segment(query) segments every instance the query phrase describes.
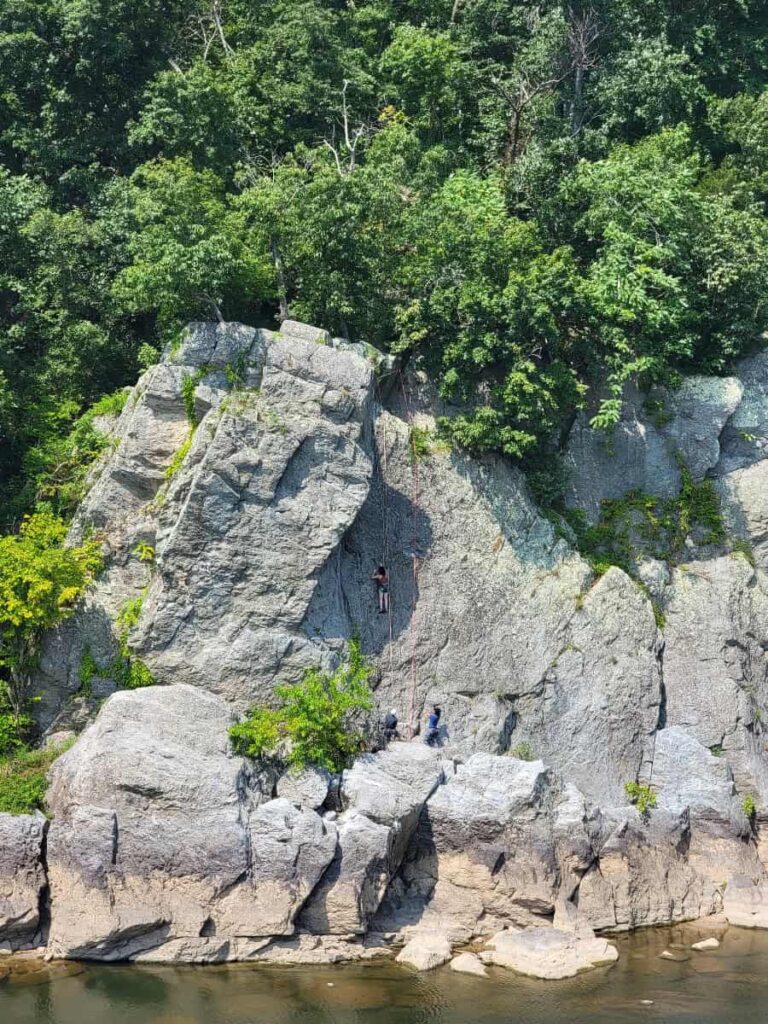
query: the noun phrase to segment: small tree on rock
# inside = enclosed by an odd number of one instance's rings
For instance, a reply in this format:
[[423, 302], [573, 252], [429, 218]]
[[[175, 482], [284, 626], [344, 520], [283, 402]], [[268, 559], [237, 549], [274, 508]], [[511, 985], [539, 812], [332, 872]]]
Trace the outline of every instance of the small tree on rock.
[[11, 712], [17, 731], [22, 730], [28, 722], [26, 716], [32, 676], [39, 659], [40, 645], [43, 634], [73, 613], [76, 604], [102, 565], [98, 544], [90, 540], [80, 547], [64, 547], [67, 526], [48, 509], [43, 508], [24, 519], [19, 533], [0, 537], [0, 674], [0, 696]]

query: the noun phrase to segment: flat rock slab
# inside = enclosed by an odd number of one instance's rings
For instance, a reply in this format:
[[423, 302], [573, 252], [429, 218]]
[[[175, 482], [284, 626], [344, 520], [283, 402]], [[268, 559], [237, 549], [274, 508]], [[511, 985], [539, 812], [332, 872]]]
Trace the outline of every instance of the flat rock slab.
[[597, 967], [611, 964], [618, 959], [618, 949], [604, 939], [582, 933], [564, 932], [553, 928], [531, 927], [517, 931], [502, 931], [491, 940], [492, 949], [482, 954], [482, 958], [485, 962], [509, 968], [522, 974], [547, 980], [555, 980], [570, 977]]
[[698, 951], [704, 951], [713, 950], [719, 948], [720, 944], [719, 940], [714, 937], [708, 937], [710, 938], [692, 944], [691, 949]]
[[487, 971], [485, 966], [476, 954], [466, 952], [455, 957], [451, 960], [450, 967], [455, 972], [474, 975], [483, 977], [487, 977]]
[[723, 909], [730, 925], [751, 928], [768, 928], [768, 887], [754, 884], [751, 879], [741, 876], [737, 876], [729, 881], [723, 897]]
[[406, 964], [422, 971], [432, 970], [451, 959], [451, 947], [447, 937], [443, 934], [427, 933], [415, 934], [409, 942], [405, 945], [396, 959], [400, 963]]

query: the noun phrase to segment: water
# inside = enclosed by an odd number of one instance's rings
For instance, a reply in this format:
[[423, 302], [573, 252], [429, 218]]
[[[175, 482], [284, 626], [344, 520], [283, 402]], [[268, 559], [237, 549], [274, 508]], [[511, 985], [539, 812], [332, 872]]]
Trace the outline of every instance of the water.
[[391, 963], [348, 965], [320, 968], [270, 968], [245, 965], [187, 968], [121, 966], [53, 965], [51, 972], [13, 977], [0, 986], [0, 1024], [562, 1024], [632, 1024], [636, 1022], [703, 1024], [764, 1024], [768, 1019], [768, 933], [729, 929], [717, 951], [702, 954], [672, 949], [691, 958], [682, 963], [659, 960], [658, 953], [676, 943], [689, 944], [701, 935], [681, 929], [647, 931], [617, 940], [622, 958], [616, 965], [561, 982], [539, 982], [496, 968], [487, 979], [457, 975], [444, 968], [421, 976]]

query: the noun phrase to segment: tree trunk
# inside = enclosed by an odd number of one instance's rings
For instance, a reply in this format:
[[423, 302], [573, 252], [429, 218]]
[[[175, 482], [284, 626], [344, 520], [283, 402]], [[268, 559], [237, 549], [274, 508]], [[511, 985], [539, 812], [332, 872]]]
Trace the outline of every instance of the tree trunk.
[[273, 235], [270, 240], [270, 247], [277, 280], [279, 303], [279, 319], [281, 323], [289, 318], [289, 312], [287, 298], [287, 288], [282, 257], [276, 238]]

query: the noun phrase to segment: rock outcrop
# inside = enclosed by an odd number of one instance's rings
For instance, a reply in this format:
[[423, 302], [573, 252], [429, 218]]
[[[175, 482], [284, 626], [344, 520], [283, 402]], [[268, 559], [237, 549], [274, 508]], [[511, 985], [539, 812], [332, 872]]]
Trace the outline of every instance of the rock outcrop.
[[0, 812], [0, 952], [14, 951], [38, 945], [42, 939], [41, 912], [47, 885], [44, 863], [44, 848], [47, 826], [45, 818], [41, 814], [14, 816]]
[[[79, 612], [46, 640], [38, 681], [41, 727], [83, 733], [51, 771], [49, 835], [41, 818], [0, 820], [0, 945], [30, 945], [48, 928], [51, 955], [103, 959], [294, 962], [379, 955], [385, 941], [406, 946], [401, 958], [424, 967], [449, 959], [456, 944], [499, 936], [486, 958], [523, 971], [536, 960], [551, 975], [605, 962], [614, 954], [593, 932], [667, 923], [725, 910], [730, 920], [762, 925], [766, 887], [768, 772], [763, 722], [768, 714], [768, 531], [768, 355], [757, 354], [724, 378], [690, 378], [678, 391], [628, 392], [622, 421], [608, 438], [577, 417], [565, 453], [571, 472], [568, 503], [594, 522], [602, 501], [635, 489], [669, 499], [684, 481], [711, 479], [722, 503], [728, 541], [703, 545], [695, 531], [684, 540], [685, 562], [638, 561], [634, 577], [615, 567], [597, 577], [564, 524], [559, 530], [536, 508], [522, 474], [503, 459], [448, 451], [433, 435], [438, 402], [417, 370], [386, 380], [394, 365], [365, 347], [332, 340], [321, 330], [287, 321], [278, 334], [237, 325], [193, 325], [131, 393], [72, 528], [74, 540], [91, 528], [103, 542], [108, 566]], [[234, 756], [226, 739], [229, 724], [252, 704], [270, 700], [275, 682], [297, 682], [306, 666], [335, 667], [355, 633], [374, 665], [378, 709], [397, 708], [403, 738], [415, 733], [432, 703], [443, 708], [439, 751], [416, 740], [363, 756], [338, 779], [318, 771], [284, 775]], [[391, 615], [375, 615], [371, 573], [383, 561], [390, 572]], [[128, 656], [158, 684], [140, 691], [119, 690]], [[644, 814], [626, 803], [625, 783], [647, 786], [652, 805]], [[80, 688], [85, 657], [97, 665], [85, 696]]]

